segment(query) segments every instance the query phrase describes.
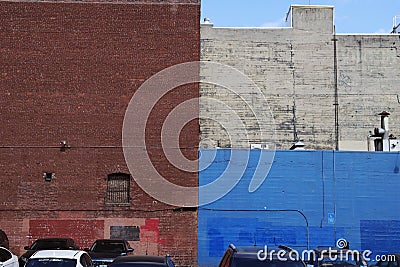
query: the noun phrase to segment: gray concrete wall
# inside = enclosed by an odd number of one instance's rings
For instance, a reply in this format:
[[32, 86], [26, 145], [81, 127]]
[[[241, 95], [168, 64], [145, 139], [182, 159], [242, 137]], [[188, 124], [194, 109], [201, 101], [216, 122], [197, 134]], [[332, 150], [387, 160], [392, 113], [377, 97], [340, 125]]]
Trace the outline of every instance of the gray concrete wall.
[[[292, 27], [282, 28], [218, 28], [211, 25], [201, 25], [201, 60], [206, 61], [218, 62], [237, 69], [254, 81], [267, 99], [269, 108], [253, 100], [250, 105], [254, 109], [265, 109], [265, 113], [271, 118], [269, 132], [260, 139], [256, 117], [251, 115], [251, 109], [238, 97], [243, 93], [250, 93], [248, 88], [239, 89], [236, 95], [220, 86], [201, 84], [201, 96], [214, 98], [225, 103], [225, 108], [214, 109], [201, 102], [200, 116], [214, 118], [200, 120], [201, 140], [208, 140], [206, 147], [218, 144], [222, 147], [248, 147], [249, 143], [266, 143], [278, 149], [289, 149], [294, 141], [293, 107], [295, 106], [296, 127], [298, 138], [304, 141], [307, 149], [335, 149], [335, 85], [333, 15], [333, 7], [297, 6], [292, 8]], [[337, 35], [337, 80], [339, 111], [339, 147], [343, 150], [367, 150], [367, 133], [380, 125], [380, 118], [377, 114], [384, 110], [390, 113], [391, 133], [400, 136], [400, 124], [399, 81], [398, 68], [400, 61], [400, 35], [386, 34], [388, 35]], [[224, 129], [219, 122], [229, 120], [229, 109], [233, 110], [245, 121], [244, 125], [233, 129]], [[231, 143], [227, 137], [233, 138], [246, 131], [248, 135], [239, 142]], [[207, 71], [202, 71], [202, 76], [208, 76]]]

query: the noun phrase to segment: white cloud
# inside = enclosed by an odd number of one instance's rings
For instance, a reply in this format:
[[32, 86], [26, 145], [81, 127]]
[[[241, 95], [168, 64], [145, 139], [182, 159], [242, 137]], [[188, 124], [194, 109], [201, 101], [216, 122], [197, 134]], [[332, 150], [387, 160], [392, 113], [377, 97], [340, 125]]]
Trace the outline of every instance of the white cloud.
[[273, 22], [267, 22], [262, 24], [261, 27], [282, 27], [286, 26], [286, 17], [283, 17], [278, 20]]
[[385, 29], [381, 28], [377, 30], [373, 33], [380, 34], [385, 34], [386, 32], [386, 34], [391, 32]]

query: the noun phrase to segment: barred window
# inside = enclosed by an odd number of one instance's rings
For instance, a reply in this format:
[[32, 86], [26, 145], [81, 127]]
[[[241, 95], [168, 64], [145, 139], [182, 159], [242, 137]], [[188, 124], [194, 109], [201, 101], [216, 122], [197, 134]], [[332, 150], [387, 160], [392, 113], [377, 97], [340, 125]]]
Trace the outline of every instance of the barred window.
[[129, 204], [130, 202], [130, 176], [129, 174], [121, 173], [114, 173], [108, 175], [107, 186], [107, 193], [106, 204]]

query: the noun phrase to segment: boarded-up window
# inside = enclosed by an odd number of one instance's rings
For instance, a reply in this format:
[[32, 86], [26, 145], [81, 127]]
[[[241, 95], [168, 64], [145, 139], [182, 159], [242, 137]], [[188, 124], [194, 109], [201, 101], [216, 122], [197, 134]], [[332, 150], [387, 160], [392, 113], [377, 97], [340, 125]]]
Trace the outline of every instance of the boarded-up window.
[[109, 175], [108, 174], [107, 193], [106, 203], [109, 204], [129, 204], [130, 202], [130, 176], [129, 174], [119, 173], [114, 173]]
[[140, 241], [140, 227], [138, 226], [110, 226], [110, 238], [113, 239], [124, 239], [130, 241]]

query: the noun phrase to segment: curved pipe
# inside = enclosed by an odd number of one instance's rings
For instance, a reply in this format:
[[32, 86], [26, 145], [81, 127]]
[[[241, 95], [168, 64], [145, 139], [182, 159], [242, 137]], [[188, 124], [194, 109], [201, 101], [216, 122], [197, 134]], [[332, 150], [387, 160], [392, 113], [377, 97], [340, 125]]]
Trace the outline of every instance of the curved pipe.
[[303, 217], [306, 224], [306, 243], [307, 251], [309, 248], [309, 224], [308, 220], [306, 216], [302, 211], [294, 209], [286, 209], [266, 210], [252, 210], [240, 209], [236, 210], [232, 209], [221, 209], [203, 208], [199, 208], [199, 210], [215, 211], [228, 212], [295, 212], [299, 214]]

